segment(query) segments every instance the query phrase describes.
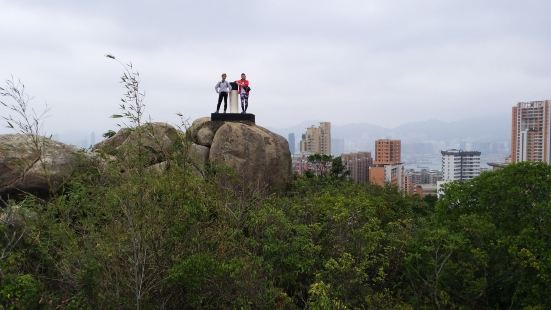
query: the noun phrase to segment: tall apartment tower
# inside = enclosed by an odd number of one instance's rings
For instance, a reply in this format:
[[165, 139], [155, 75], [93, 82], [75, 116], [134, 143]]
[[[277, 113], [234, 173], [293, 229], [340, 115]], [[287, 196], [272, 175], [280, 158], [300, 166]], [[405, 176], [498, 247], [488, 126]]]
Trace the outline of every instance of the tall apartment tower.
[[382, 186], [389, 184], [396, 186], [399, 190], [404, 191], [405, 189], [405, 172], [403, 163], [401, 161], [401, 141], [399, 140], [380, 139], [375, 141], [375, 160], [373, 165], [369, 169], [369, 182]]
[[512, 133], [511, 156], [512, 162], [533, 161], [542, 161], [547, 163], [551, 163], [551, 109], [549, 100], [541, 101], [521, 102], [512, 108]]
[[319, 127], [320, 129], [320, 153], [322, 154], [331, 155], [331, 126], [330, 122], [321, 122]]
[[441, 151], [442, 157], [442, 163], [443, 181], [460, 181], [469, 180], [480, 175], [480, 158], [481, 152], [475, 151], [466, 151], [451, 149], [452, 150]]
[[369, 168], [372, 164], [373, 161], [370, 152], [359, 152], [355, 153], [343, 154], [341, 156], [343, 163], [346, 167], [350, 173], [350, 178], [356, 182], [365, 183], [369, 181]]
[[375, 141], [375, 164], [396, 164], [401, 162], [401, 140], [380, 139]]
[[291, 154], [295, 154], [295, 149], [296, 145], [295, 138], [295, 134], [293, 133], [289, 133], [288, 136], [288, 141], [290, 152]]
[[331, 155], [331, 126], [330, 122], [321, 122], [319, 127], [312, 126], [306, 129], [306, 132], [302, 136], [300, 144], [300, 152], [303, 153], [320, 154]]
[[443, 185], [449, 182], [456, 181], [463, 181], [472, 179], [480, 175], [481, 171], [480, 166], [480, 158], [481, 152], [475, 151], [465, 151], [454, 149], [441, 151], [442, 157], [442, 180], [437, 182], [437, 193], [438, 197], [441, 197], [443, 193]]

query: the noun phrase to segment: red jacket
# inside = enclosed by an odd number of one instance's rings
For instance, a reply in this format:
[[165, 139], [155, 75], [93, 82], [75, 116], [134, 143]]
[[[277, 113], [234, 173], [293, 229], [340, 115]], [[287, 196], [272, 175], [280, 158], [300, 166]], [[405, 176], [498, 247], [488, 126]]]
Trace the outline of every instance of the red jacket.
[[[247, 80], [243, 80], [239, 79], [241, 80], [236, 80], [235, 83], [237, 83], [239, 87], [238, 88], [238, 92], [240, 95], [242, 87], [249, 86], [249, 81]], [[249, 94], [249, 92], [247, 89], [246, 94]]]

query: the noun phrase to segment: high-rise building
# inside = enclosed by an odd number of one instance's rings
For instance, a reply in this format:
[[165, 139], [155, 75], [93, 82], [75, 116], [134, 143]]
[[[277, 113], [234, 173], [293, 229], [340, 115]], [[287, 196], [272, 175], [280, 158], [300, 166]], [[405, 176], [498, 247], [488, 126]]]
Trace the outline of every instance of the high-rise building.
[[403, 163], [401, 161], [401, 140], [380, 139], [375, 141], [375, 160], [373, 165], [369, 169], [369, 182], [382, 186], [388, 184], [396, 186], [399, 190], [404, 191], [405, 189], [405, 172]]
[[321, 122], [319, 127], [312, 126], [306, 129], [306, 132], [302, 136], [300, 144], [300, 153], [320, 154], [331, 155], [331, 126], [330, 122]]
[[412, 175], [407, 170], [404, 179], [404, 192], [408, 194], [413, 195], [415, 192], [415, 188], [416, 184], [413, 181]]
[[293, 133], [289, 133], [288, 136], [288, 141], [290, 152], [291, 154], [295, 154], [295, 149], [296, 145], [295, 138], [295, 134]]
[[441, 151], [442, 157], [442, 165], [443, 181], [462, 181], [471, 179], [480, 175], [480, 158], [481, 152], [475, 151], [465, 151], [453, 149], [451, 150]]
[[532, 161], [541, 161], [551, 163], [551, 109], [549, 100], [541, 101], [521, 102], [512, 108], [512, 126], [511, 157], [513, 162]]
[[331, 155], [331, 123], [329, 122], [321, 122], [319, 127], [320, 129], [320, 153], [322, 154]]
[[401, 140], [380, 139], [375, 141], [375, 164], [396, 164], [401, 162]]
[[472, 179], [480, 175], [481, 171], [480, 162], [480, 158], [481, 152], [475, 151], [465, 151], [454, 149], [441, 151], [442, 157], [442, 172], [443, 180], [437, 182], [437, 190], [438, 196], [442, 196], [442, 186], [446, 183], [453, 181], [463, 181]]
[[373, 161], [370, 152], [359, 152], [355, 153], [343, 154], [341, 156], [343, 163], [346, 167], [350, 174], [350, 178], [356, 182], [365, 183], [369, 181], [369, 168], [372, 164]]

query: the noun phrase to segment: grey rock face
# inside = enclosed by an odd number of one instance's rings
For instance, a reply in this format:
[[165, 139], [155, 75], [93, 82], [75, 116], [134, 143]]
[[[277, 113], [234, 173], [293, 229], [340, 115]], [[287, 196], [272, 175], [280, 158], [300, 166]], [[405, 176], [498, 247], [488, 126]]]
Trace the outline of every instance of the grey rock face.
[[116, 156], [136, 156], [139, 146], [143, 154], [145, 165], [153, 165], [167, 160], [167, 155], [175, 151], [175, 147], [181, 140], [183, 133], [169, 124], [157, 122], [158, 123], [148, 123], [133, 129], [122, 129], [112, 137], [97, 144], [93, 147], [93, 150]]
[[210, 117], [204, 117], [198, 119], [193, 122], [191, 127], [189, 130], [192, 141], [197, 144], [204, 146], [210, 147], [214, 138], [216, 132], [223, 124], [223, 122], [214, 122], [210, 120]]
[[194, 143], [193, 147], [199, 146], [208, 147], [208, 162], [226, 165], [234, 169], [238, 175], [251, 184], [263, 187], [282, 187], [292, 178], [291, 167], [291, 158], [286, 139], [264, 128], [248, 122], [230, 122], [212, 121], [207, 116], [194, 121], [187, 133], [187, 137]]
[[197, 135], [197, 140], [199, 144], [200, 145], [210, 147], [214, 138], [214, 134], [215, 134], [211, 127], [206, 126], [198, 130]]
[[21, 191], [33, 193], [45, 193], [57, 190], [74, 171], [83, 159], [76, 148], [64, 144], [44, 137], [36, 137], [28, 135], [16, 134], [10, 134], [6, 135], [0, 135], [0, 193], [12, 191]]
[[[74, 147], [42, 137], [35, 138], [27, 135], [0, 135], [0, 194], [14, 191], [47, 194], [58, 190], [80, 166], [96, 164], [99, 169], [105, 168], [107, 164], [121, 158], [133, 158], [138, 148], [145, 159], [144, 165], [159, 173], [163, 173], [168, 167], [169, 155], [184, 151], [193, 165], [192, 169], [200, 174], [208, 163], [219, 163], [233, 168], [247, 183], [264, 188], [274, 188], [284, 186], [291, 178], [291, 158], [287, 142], [284, 138], [252, 123], [222, 122], [213, 122], [208, 118], [202, 118], [195, 121], [186, 134], [172, 126], [164, 123], [150, 123], [134, 129], [122, 129], [114, 136], [95, 145], [92, 152], [83, 153]], [[186, 137], [192, 141], [188, 146], [182, 145]]]
[[152, 172], [159, 174], [163, 173], [164, 172], [168, 169], [168, 163], [165, 161], [150, 166], [146, 168], [147, 171]]
[[209, 155], [209, 151], [210, 151], [208, 147], [192, 143], [189, 147], [189, 157], [192, 163], [196, 165], [199, 168], [203, 168], [207, 164]]
[[216, 162], [225, 164], [235, 169], [238, 174], [250, 182], [259, 186], [280, 187], [289, 182], [292, 176], [291, 171], [291, 156], [286, 139], [262, 127], [250, 124], [226, 122], [217, 130], [210, 149], [209, 158], [209, 162]]

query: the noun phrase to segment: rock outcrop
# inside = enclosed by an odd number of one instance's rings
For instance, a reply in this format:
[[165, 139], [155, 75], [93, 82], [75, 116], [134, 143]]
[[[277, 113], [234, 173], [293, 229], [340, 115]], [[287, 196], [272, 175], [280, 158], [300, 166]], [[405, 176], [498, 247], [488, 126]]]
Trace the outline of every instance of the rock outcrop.
[[112, 137], [107, 139], [93, 146], [92, 150], [114, 156], [127, 156], [136, 155], [137, 151], [138, 145], [142, 146], [144, 165], [153, 165], [165, 161], [167, 156], [176, 150], [176, 146], [181, 140], [183, 133], [171, 125], [164, 123], [157, 122], [155, 123], [149, 123], [133, 129], [123, 128]]
[[[96, 151], [115, 156], [129, 156], [139, 143], [146, 149], [146, 166], [150, 166], [152, 171], [162, 172], [166, 167], [167, 155], [173, 152], [186, 152], [188, 158], [198, 171], [202, 170], [207, 163], [213, 163], [226, 165], [234, 169], [247, 183], [264, 187], [283, 187], [291, 178], [291, 157], [286, 139], [266, 129], [249, 122], [233, 122], [211, 121], [209, 117], [203, 117], [194, 121], [188, 131], [184, 134], [177, 129], [165, 123], [149, 123], [132, 130], [122, 129], [114, 136], [99, 143], [92, 148]], [[192, 142], [186, 147], [175, 147], [182, 142], [183, 137]]]
[[283, 186], [289, 182], [292, 176], [291, 169], [291, 157], [287, 141], [282, 137], [264, 128], [248, 122], [215, 122], [206, 117], [194, 121], [189, 131], [189, 135], [194, 143], [210, 148], [208, 159], [209, 163], [221, 163], [233, 168], [239, 176], [244, 178], [248, 183], [262, 187], [266, 186], [275, 188]]
[[149, 123], [135, 129], [122, 129], [112, 137], [95, 145], [90, 153], [84, 153], [73, 147], [47, 138], [16, 134], [0, 135], [0, 195], [13, 192], [26, 192], [43, 195], [56, 191], [75, 171], [81, 165], [98, 164], [99, 170], [107, 163], [121, 158], [133, 160], [137, 149], [142, 153], [142, 164], [151, 171], [161, 173], [169, 168], [170, 155], [184, 153], [192, 164], [194, 171], [201, 175], [208, 163], [226, 165], [234, 169], [239, 177], [249, 184], [263, 188], [278, 188], [284, 186], [291, 178], [291, 158], [287, 142], [284, 138], [252, 123], [244, 122], [214, 122], [207, 118], [202, 118], [195, 121], [189, 130], [185, 133], [165, 123]]
[[191, 134], [191, 139], [196, 143], [203, 146], [210, 147], [212, 144], [215, 134], [218, 129], [225, 122], [212, 122], [209, 117], [204, 117], [198, 119], [193, 122], [191, 127], [189, 131]]
[[77, 149], [59, 142], [43, 137], [36, 137], [28, 135], [18, 134], [9, 134], [5, 135], [0, 135], [0, 193], [13, 192], [28, 192], [36, 194], [45, 194], [56, 190], [74, 171], [82, 160], [83, 156], [80, 156]]
[[140, 152], [143, 152], [143, 165], [151, 167], [151, 171], [162, 171], [168, 167], [166, 161], [177, 152], [185, 152], [189, 159], [198, 169], [204, 167], [208, 160], [209, 148], [198, 144], [192, 143], [187, 150], [183, 145], [186, 138], [185, 133], [167, 123], [148, 123], [133, 129], [123, 128], [113, 136], [93, 146], [91, 151], [117, 157], [126, 157], [132, 160], [132, 157], [136, 158], [138, 147], [141, 147]]

